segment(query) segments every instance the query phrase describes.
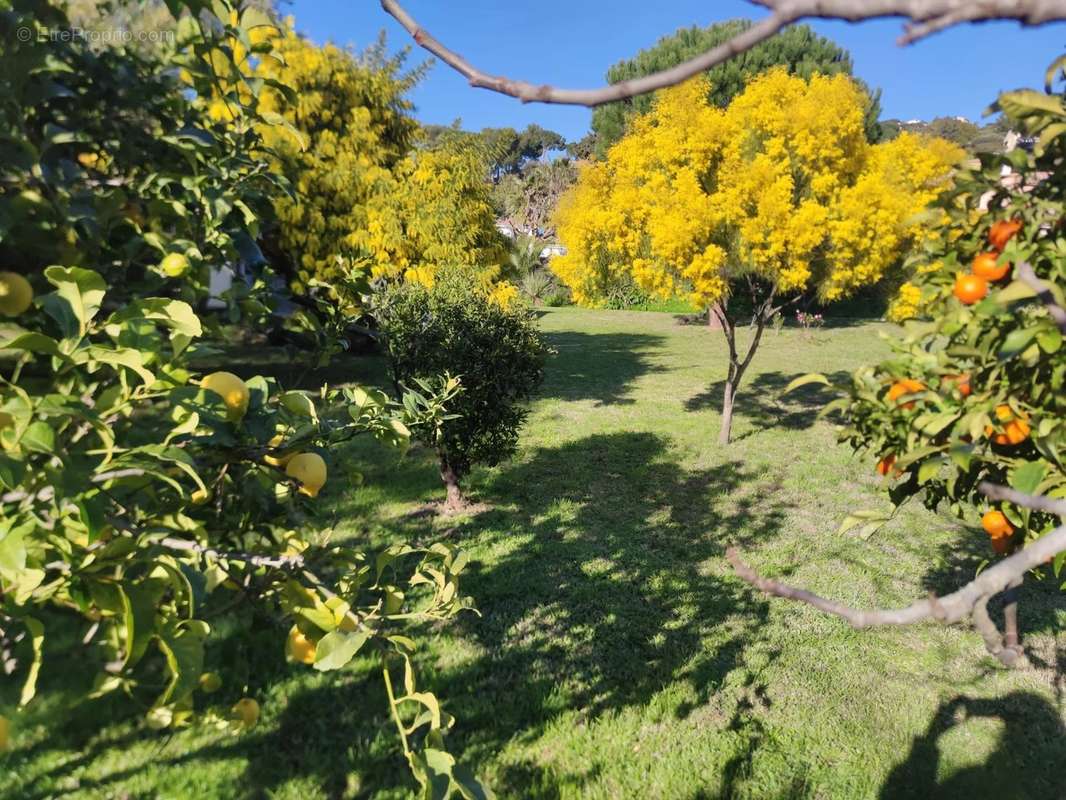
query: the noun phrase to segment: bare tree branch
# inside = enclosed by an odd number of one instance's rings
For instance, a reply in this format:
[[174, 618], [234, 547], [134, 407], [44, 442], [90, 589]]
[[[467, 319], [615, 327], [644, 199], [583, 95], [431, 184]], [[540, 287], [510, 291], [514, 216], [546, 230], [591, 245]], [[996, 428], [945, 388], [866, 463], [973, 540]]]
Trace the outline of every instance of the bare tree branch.
[[[13, 503], [20, 502], [32, 496], [37, 501], [46, 502], [52, 499], [55, 494], [54, 487], [48, 486], [33, 494], [20, 490], [15, 490], [0, 495], [0, 503]], [[89, 479], [94, 484], [104, 483], [108, 481], [128, 477], [139, 477], [145, 475], [145, 470], [138, 468], [129, 468], [96, 474]]]
[[186, 540], [173, 537], [167, 537], [156, 542], [161, 546], [168, 549], [181, 552], [194, 552], [211, 558], [242, 562], [257, 566], [269, 567], [284, 569], [303, 567], [304, 563], [304, 557], [298, 554], [273, 557], [234, 552], [223, 552], [191, 540]]
[[987, 482], [981, 482], [978, 487], [982, 494], [994, 500], [1006, 501], [1018, 506], [1034, 510], [1043, 511], [1066, 518], [1066, 500], [1057, 500], [1047, 496], [1039, 495], [1035, 496], [1022, 493], [1010, 488]]
[[1013, 20], [1025, 25], [1036, 25], [1066, 19], [1066, 0], [751, 0], [769, 10], [770, 14], [733, 38], [677, 66], [639, 78], [593, 89], [565, 89], [488, 74], [442, 43], [420, 25], [397, 0], [380, 0], [382, 8], [405, 28], [418, 44], [467, 78], [471, 86], [490, 90], [515, 97], [522, 101], [591, 106], [633, 97], [677, 84], [756, 46], [794, 22], [810, 18], [843, 20], [852, 22], [889, 17], [901, 17], [907, 20], [904, 34], [897, 41], [901, 44], [909, 44], [940, 30], [963, 23], [996, 20]]
[[1016, 267], [1016, 273], [1019, 279], [1033, 289], [1037, 296], [1046, 306], [1052, 318], [1061, 330], [1066, 334], [1066, 310], [1058, 304], [1051, 290], [1035, 273], [1030, 264], [1026, 262], [1019, 262]]
[[[760, 575], [741, 559], [735, 548], [728, 548], [726, 557], [740, 577], [764, 593], [809, 604], [820, 610], [840, 617], [857, 629], [886, 625], [905, 625], [931, 619], [946, 624], [953, 624], [969, 616], [985, 641], [986, 648], [1003, 663], [1009, 665], [1016, 663], [1021, 655], [1019, 646], [1011, 641], [1004, 646], [1003, 638], [988, 615], [986, 606], [989, 599], [1008, 589], [1018, 587], [1026, 573], [1066, 549], [1066, 525], [1062, 525], [1021, 550], [984, 571], [972, 581], [955, 592], [943, 597], [932, 596], [904, 608], [863, 610], [849, 607], [802, 589]], [[1061, 514], [1066, 504], [1046, 498], [1030, 496], [990, 484], [982, 484], [982, 491], [989, 496], [1008, 500], [1017, 504]]]

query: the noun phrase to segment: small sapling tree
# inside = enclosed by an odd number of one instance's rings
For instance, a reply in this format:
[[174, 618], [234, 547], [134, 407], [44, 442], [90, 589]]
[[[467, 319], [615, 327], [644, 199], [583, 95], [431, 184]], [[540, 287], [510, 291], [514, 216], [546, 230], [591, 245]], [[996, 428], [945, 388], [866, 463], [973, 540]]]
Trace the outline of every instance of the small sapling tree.
[[449, 405], [449, 414], [428, 444], [436, 448], [440, 462], [440, 473], [447, 489], [447, 508], [454, 511], [464, 505], [460, 484], [474, 464], [494, 465], [513, 454], [527, 411], [525, 405], [542, 381], [547, 350], [529, 309], [511, 292], [489, 289], [473, 270], [453, 268], [439, 274], [431, 287], [411, 282], [392, 287], [384, 294], [378, 312], [396, 387], [408, 386], [414, 380], [447, 373], [461, 378], [461, 391]]

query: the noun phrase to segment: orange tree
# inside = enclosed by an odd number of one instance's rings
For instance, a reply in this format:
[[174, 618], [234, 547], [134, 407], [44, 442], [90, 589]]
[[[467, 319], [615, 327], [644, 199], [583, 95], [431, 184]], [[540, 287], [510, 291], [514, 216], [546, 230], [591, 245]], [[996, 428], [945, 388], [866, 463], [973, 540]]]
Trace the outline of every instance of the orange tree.
[[[985, 572], [973, 585], [982, 589], [958, 607], [974, 618], [992, 652], [1007, 664], [1020, 656], [1015, 590], [1030, 567], [1060, 577], [1066, 557], [1066, 501], [1066, 311], [1066, 217], [1063, 213], [1066, 147], [1066, 110], [1063, 95], [1020, 91], [1003, 95], [997, 105], [1016, 129], [1036, 138], [1032, 152], [1020, 148], [1003, 155], [988, 154], [956, 174], [953, 187], [938, 202], [939, 225], [909, 261], [912, 278], [902, 288], [891, 312], [906, 321], [891, 360], [856, 372], [846, 395], [829, 406], [845, 413], [844, 441], [874, 454], [896, 504], [917, 496], [930, 507], [947, 506], [979, 536], [987, 536], [991, 552], [1010, 561]], [[983, 602], [1005, 588], [1008, 592], [1003, 636], [987, 622]], [[849, 526], [871, 521], [861, 513], [845, 522]], [[809, 375], [793, 383], [825, 379]]]
[[[412, 665], [411, 623], [449, 618], [470, 605], [457, 589], [466, 556], [453, 547], [395, 545], [374, 553], [331, 544], [316, 517], [316, 496], [323, 487], [357, 475], [341, 444], [365, 433], [402, 448], [413, 429], [431, 441], [460, 385], [455, 379], [430, 377], [396, 405], [379, 392], [355, 388], [287, 391], [271, 378], [196, 372], [229, 321], [255, 325], [275, 303], [255, 240], [284, 183], [270, 174], [257, 99], [264, 82], [246, 78], [242, 58], [270, 58], [270, 38], [254, 34], [272, 22], [260, 12], [220, 3], [169, 3], [178, 18], [176, 44], [149, 54], [110, 49], [95, 54], [82, 43], [19, 38], [15, 32], [70, 28], [61, 11], [42, 0], [15, 0], [0, 16], [0, 134], [5, 154], [0, 171], [0, 654], [22, 681], [19, 706], [32, 702], [41, 670], [64, 668], [70, 661], [50, 658], [50, 641], [58, 630], [85, 629], [79, 666], [96, 672], [88, 696], [124, 693], [153, 729], [190, 725], [196, 713], [236, 732], [255, 724], [259, 714], [256, 678], [244, 690], [207, 668], [215, 617], [253, 612], [276, 631], [276, 646], [293, 661], [325, 672], [343, 667], [359, 652], [379, 655], [385, 699], [403, 751], [426, 796], [483, 796], [483, 789], [447, 754], [442, 737], [453, 723], [432, 693], [418, 689]], [[219, 314], [206, 313], [211, 267], [224, 264], [259, 264], [258, 277], [215, 299], [225, 306]], [[19, 734], [18, 716], [0, 719], [0, 747]], [[208, 110], [220, 101], [227, 105], [222, 119]], [[204, 698], [216, 690], [227, 702]]]

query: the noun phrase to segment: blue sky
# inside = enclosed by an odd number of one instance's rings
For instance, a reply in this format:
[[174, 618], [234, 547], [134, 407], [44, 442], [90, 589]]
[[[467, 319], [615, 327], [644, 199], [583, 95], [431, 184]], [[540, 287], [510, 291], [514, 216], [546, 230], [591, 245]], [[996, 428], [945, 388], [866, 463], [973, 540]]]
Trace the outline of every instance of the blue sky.
[[[405, 0], [408, 11], [434, 35], [486, 71], [537, 82], [576, 86], [600, 85], [608, 66], [654, 43], [661, 36], [680, 28], [738, 17], [760, 17], [764, 10], [747, 2], [694, 0], [568, 0], [541, 0], [535, 3], [512, 3], [469, 0]], [[1066, 48], [1066, 24], [1025, 30], [1015, 23], [993, 23], [950, 30], [903, 49], [895, 44], [901, 22], [888, 20], [858, 24], [815, 22], [812, 26], [851, 51], [857, 75], [874, 87], [881, 87], [884, 116], [906, 119], [961, 115], [976, 120], [1000, 90], [1042, 85], [1046, 66]], [[591, 112], [584, 108], [529, 104], [471, 87], [447, 66], [437, 62], [426, 80], [411, 95], [423, 122], [446, 124], [460, 116], [466, 129], [507, 126], [520, 128], [533, 121], [575, 140], [587, 132]], [[313, 40], [363, 48], [384, 28], [391, 50], [412, 43], [408, 34], [372, 0], [294, 0], [282, 8], [296, 17], [297, 29]], [[412, 58], [420, 60], [429, 54], [416, 47]]]

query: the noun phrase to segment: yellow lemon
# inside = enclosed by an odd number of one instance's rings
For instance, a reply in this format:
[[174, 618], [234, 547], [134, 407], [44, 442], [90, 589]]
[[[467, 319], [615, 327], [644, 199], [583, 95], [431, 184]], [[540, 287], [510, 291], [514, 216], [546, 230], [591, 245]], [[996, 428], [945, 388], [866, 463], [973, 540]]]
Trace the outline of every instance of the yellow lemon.
[[100, 158], [98, 154], [89, 152], [85, 152], [83, 153], [79, 153], [76, 160], [84, 167], [88, 169], [96, 168]]
[[178, 253], [170, 253], [163, 258], [159, 265], [160, 270], [168, 277], [176, 278], [184, 275], [189, 269], [189, 262], [185, 255]]
[[212, 693], [218, 690], [222, 685], [222, 681], [219, 675], [214, 672], [208, 672], [202, 674], [199, 680], [199, 684], [202, 691], [206, 693]]
[[300, 492], [314, 498], [327, 480], [327, 466], [322, 457], [315, 453], [302, 453], [292, 457], [286, 468], [286, 474], [296, 480], [300, 485]]
[[10, 317], [17, 316], [27, 310], [32, 303], [34, 295], [32, 287], [26, 278], [16, 273], [10, 272], [0, 272], [0, 314]]
[[237, 376], [228, 372], [220, 371], [212, 373], [204, 378], [201, 383], [202, 388], [215, 393], [222, 397], [228, 410], [227, 416], [230, 421], [239, 421], [247, 411], [250, 395], [246, 384]]
[[294, 625], [287, 638], [285, 651], [287, 657], [291, 660], [297, 661], [304, 664], [313, 664], [315, 660], [316, 650], [316, 646], [315, 642], [307, 637]]
[[10, 749], [10, 727], [9, 722], [6, 717], [0, 715], [0, 753], [4, 752]]
[[[293, 459], [293, 454], [274, 456], [269, 454], [264, 456], [264, 462], [274, 467], [283, 468]], [[275, 449], [282, 445], [284, 441], [284, 434], [277, 434], [269, 441], [268, 446]]]
[[236, 721], [240, 722], [245, 729], [249, 729], [255, 725], [260, 715], [260, 707], [257, 701], [251, 698], [246, 697], [239, 700], [231, 709], [232, 718]]

